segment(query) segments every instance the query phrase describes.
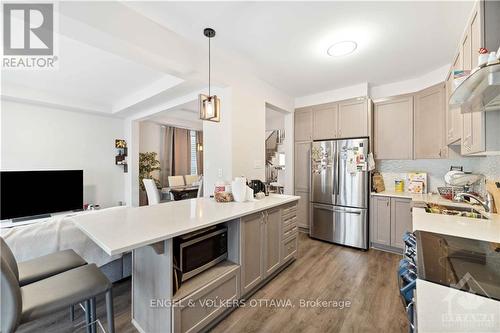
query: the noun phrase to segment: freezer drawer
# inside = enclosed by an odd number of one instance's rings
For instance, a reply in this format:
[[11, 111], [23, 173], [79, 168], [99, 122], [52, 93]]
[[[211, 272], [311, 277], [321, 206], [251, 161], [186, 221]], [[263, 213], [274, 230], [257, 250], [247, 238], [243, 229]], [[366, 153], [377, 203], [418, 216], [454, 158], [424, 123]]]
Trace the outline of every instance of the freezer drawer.
[[319, 204], [312, 204], [312, 216], [310, 232], [310, 237], [318, 239], [340, 244], [364, 249], [368, 249], [368, 236], [367, 213], [367, 209], [361, 209]]
[[332, 205], [316, 204], [312, 204], [312, 216], [310, 228], [310, 237], [332, 242], [333, 241], [334, 223], [334, 214]]
[[368, 232], [367, 209], [359, 209], [334, 206], [333, 210], [334, 214], [334, 233], [333, 242], [341, 244], [364, 249], [368, 249]]

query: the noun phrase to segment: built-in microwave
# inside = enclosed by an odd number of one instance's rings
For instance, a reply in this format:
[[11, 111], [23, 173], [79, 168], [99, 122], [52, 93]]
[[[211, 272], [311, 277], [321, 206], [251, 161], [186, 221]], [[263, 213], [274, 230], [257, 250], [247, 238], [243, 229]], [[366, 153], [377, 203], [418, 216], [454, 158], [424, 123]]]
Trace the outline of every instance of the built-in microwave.
[[173, 238], [173, 242], [174, 264], [176, 267], [179, 282], [184, 281], [198, 274], [222, 261], [227, 259], [227, 227], [223, 226], [215, 226]]

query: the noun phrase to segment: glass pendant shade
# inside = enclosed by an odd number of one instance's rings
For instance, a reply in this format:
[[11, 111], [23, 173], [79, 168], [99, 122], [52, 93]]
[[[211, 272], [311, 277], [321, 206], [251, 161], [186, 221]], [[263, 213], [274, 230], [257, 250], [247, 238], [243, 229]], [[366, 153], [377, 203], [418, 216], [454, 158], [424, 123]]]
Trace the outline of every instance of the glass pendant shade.
[[205, 120], [216, 122], [220, 122], [220, 99], [216, 95], [210, 96], [205, 95], [200, 93], [199, 97], [200, 119]]

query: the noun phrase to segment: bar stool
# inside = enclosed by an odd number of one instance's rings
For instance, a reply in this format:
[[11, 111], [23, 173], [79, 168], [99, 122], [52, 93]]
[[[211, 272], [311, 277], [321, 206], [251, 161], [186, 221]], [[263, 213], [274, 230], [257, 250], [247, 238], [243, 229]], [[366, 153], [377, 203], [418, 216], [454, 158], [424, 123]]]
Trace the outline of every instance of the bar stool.
[[6, 243], [4, 239], [0, 237], [0, 250], [1, 256], [5, 258], [19, 281], [20, 287], [46, 278], [74, 268], [85, 265], [88, 263], [71, 249], [70, 249], [46, 255], [30, 260], [18, 263], [15, 258], [10, 248]]
[[[4, 239], [0, 237], [0, 254], [7, 262], [19, 281], [21, 287], [61, 273], [87, 264], [87, 262], [75, 252], [71, 249], [66, 250], [46, 255], [30, 260], [18, 263], [15, 258], [10, 248], [7, 244]], [[70, 305], [70, 317], [73, 322], [74, 319], [74, 305]]]
[[112, 284], [95, 264], [85, 265], [21, 287], [19, 285], [19, 281], [5, 258], [2, 255], [0, 271], [0, 301], [2, 305], [0, 313], [0, 328], [2, 332], [9, 333], [14, 332], [19, 325], [46, 316], [71, 305], [83, 302], [92, 310], [87, 311], [87, 324], [93, 325], [92, 331], [95, 331], [96, 314], [95, 309], [95, 297], [105, 293], [108, 328], [108, 333], [114, 333], [114, 320], [112, 290]]

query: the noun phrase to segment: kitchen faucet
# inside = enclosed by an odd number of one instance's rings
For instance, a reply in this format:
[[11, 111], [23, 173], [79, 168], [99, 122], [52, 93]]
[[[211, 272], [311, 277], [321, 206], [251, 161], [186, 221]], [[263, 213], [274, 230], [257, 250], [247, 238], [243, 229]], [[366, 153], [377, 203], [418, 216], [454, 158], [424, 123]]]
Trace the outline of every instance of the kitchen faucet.
[[461, 193], [457, 193], [454, 198], [455, 201], [464, 201], [464, 198], [474, 199], [476, 201], [480, 204], [482, 205], [485, 210], [485, 212], [491, 212], [493, 207], [493, 201], [490, 193], [487, 193], [485, 201], [481, 200], [481, 198], [475, 195], [468, 193], [463, 192]]

